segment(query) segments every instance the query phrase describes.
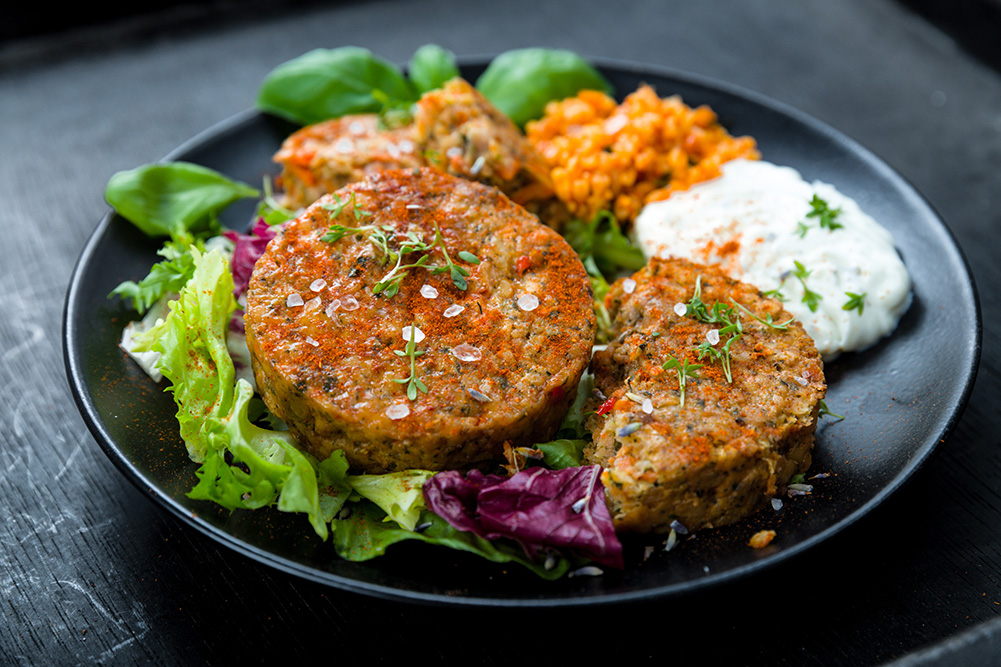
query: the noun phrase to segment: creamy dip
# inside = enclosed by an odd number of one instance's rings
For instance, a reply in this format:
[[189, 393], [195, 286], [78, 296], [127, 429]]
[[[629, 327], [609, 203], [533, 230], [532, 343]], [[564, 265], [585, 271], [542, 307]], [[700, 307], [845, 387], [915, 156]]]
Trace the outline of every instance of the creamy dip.
[[[857, 203], [825, 182], [806, 183], [795, 169], [754, 160], [734, 160], [723, 165], [722, 176], [646, 206], [634, 223], [632, 234], [645, 256], [675, 256], [706, 264], [718, 264], [733, 278], [755, 285], [762, 292], [777, 290], [784, 299], [784, 307], [801, 322], [827, 362], [845, 351], [865, 349], [892, 331], [911, 302], [910, 279], [889, 232], [859, 208]], [[831, 210], [840, 209], [825, 227], [811, 202]]]

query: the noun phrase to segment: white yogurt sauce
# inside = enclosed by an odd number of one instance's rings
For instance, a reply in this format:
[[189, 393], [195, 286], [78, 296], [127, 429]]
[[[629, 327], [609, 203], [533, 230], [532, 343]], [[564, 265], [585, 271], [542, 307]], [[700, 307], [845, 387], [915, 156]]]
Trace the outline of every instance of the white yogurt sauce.
[[[864, 349], [892, 331], [911, 302], [910, 279], [889, 232], [859, 208], [855, 201], [823, 182], [806, 183], [795, 169], [753, 160], [736, 160], [722, 165], [722, 176], [672, 195], [670, 199], [646, 205], [634, 224], [632, 234], [645, 256], [679, 257], [706, 264], [719, 264], [731, 277], [754, 285], [763, 291], [779, 290], [785, 299], [784, 304], [814, 340], [826, 362], [835, 358], [843, 351]], [[831, 230], [820, 226], [819, 217], [808, 217], [814, 195], [826, 201], [830, 209], [841, 209], [834, 220], [843, 227]], [[809, 274], [805, 279], [807, 289], [821, 296], [813, 312], [804, 301], [804, 286], [794, 274], [798, 261]], [[865, 294], [863, 310], [844, 310], [850, 294]]]

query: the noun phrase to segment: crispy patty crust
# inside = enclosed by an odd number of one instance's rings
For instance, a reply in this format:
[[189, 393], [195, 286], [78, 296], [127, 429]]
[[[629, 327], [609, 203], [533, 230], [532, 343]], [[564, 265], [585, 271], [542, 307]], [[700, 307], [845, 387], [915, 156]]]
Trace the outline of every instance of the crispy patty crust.
[[[341, 448], [354, 469], [375, 473], [416, 468], [442, 470], [502, 459], [505, 440], [518, 447], [551, 438], [574, 397], [579, 379], [588, 362], [595, 331], [591, 289], [581, 262], [561, 236], [495, 189], [429, 169], [378, 172], [319, 200], [282, 230], [256, 265], [247, 295], [246, 332], [259, 391], [268, 406], [287, 423], [294, 436], [320, 459]], [[405, 271], [396, 294], [376, 288], [392, 274], [402, 244], [419, 242], [426, 248], [401, 255], [400, 266], [422, 263]], [[466, 290], [458, 287], [448, 262], [468, 273]], [[417, 326], [416, 345], [409, 355], [405, 327]], [[336, 240], [328, 234], [332, 225], [347, 227]], [[419, 379], [426, 392], [417, 384], [408, 399], [409, 378]]]
[[556, 197], [548, 165], [528, 142], [514, 123], [465, 80], [455, 77], [440, 88], [425, 93], [413, 108], [413, 122], [393, 129], [384, 127], [376, 114], [350, 115], [305, 127], [289, 136], [273, 159], [284, 168], [278, 182], [284, 191], [283, 204], [291, 208], [305, 207], [322, 195], [359, 180], [378, 170], [430, 166], [451, 174], [497, 187], [517, 203], [524, 206], [554, 228], [559, 228], [568, 216], [567, 208]]
[[[589, 422], [594, 441], [585, 452], [586, 461], [606, 467], [602, 478], [617, 531], [666, 532], [675, 518], [690, 530], [732, 523], [759, 509], [784, 488], [792, 476], [809, 468], [819, 405], [826, 392], [822, 360], [814, 344], [796, 321], [781, 330], [765, 325], [734, 305], [734, 301], [760, 318], [782, 325], [793, 317], [776, 300], [765, 298], [755, 287], [732, 280], [717, 269], [677, 259], [653, 259], [630, 279], [617, 281], [605, 300], [613, 319], [614, 342], [594, 356], [592, 367], [597, 388], [607, 397]], [[713, 313], [717, 302], [740, 320], [743, 334], [730, 345], [729, 363], [732, 381], [726, 379], [723, 363], [706, 353], [700, 358], [699, 346], [713, 340], [724, 324], [699, 322], [685, 306], [692, 300], [698, 283], [707, 312]], [[730, 336], [724, 333], [712, 348], [721, 351]]]

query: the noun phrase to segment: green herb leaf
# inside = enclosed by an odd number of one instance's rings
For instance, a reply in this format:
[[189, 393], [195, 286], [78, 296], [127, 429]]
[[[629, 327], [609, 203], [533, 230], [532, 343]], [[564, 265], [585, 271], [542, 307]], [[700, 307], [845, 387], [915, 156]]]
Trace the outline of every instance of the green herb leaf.
[[843, 420], [846, 418], [844, 416], [831, 412], [826, 405], [825, 401], [821, 400], [819, 403], [819, 407], [818, 418], [822, 418], [825, 416], [830, 416], [835, 418], [839, 420]]
[[811, 212], [807, 213], [807, 217], [818, 218], [820, 227], [828, 229], [830, 231], [843, 227], [842, 223], [836, 222], [836, 218], [840, 215], [841, 208], [831, 209], [825, 200], [814, 194], [810, 202], [811, 208]]
[[118, 172], [111, 177], [105, 191], [105, 199], [121, 215], [150, 237], [169, 236], [177, 240], [188, 234], [211, 233], [219, 228], [215, 216], [229, 204], [243, 198], [258, 197], [261, 193], [246, 184], [234, 181], [214, 170], [188, 162], [171, 162], [144, 165], [135, 169]]
[[456, 254], [462, 260], [472, 264], [477, 265], [481, 263], [481, 260], [471, 253], [467, 251], [461, 251]]
[[571, 51], [539, 48], [529, 48], [505, 52], [495, 58], [476, 82], [477, 88], [496, 106], [520, 126], [531, 120], [542, 116], [547, 103], [553, 100], [560, 100], [574, 95], [584, 89], [593, 89], [612, 94], [613, 89], [609, 82], [585, 60]]
[[412, 57], [408, 66], [408, 74], [418, 93], [423, 93], [439, 88], [447, 81], [460, 75], [454, 56], [451, 52], [437, 45], [428, 44], [419, 48]]
[[203, 249], [201, 243], [193, 244], [176, 243], [169, 241], [157, 252], [166, 259], [152, 266], [149, 274], [138, 283], [127, 281], [119, 284], [108, 296], [118, 295], [124, 299], [131, 299], [133, 308], [142, 315], [155, 303], [166, 295], [179, 292], [193, 275], [195, 267], [191, 249], [195, 247]]
[[[385, 108], [387, 99], [393, 103], [414, 101], [418, 98], [414, 88], [395, 65], [376, 56], [366, 49], [348, 46], [335, 49], [316, 49], [278, 66], [266, 77], [259, 90], [256, 102], [259, 109], [306, 125], [349, 114], [381, 111]], [[375, 91], [381, 91], [383, 99], [378, 99]]]
[[697, 369], [702, 368], [704, 364], [689, 364], [687, 357], [679, 361], [673, 355], [669, 355], [668, 360], [661, 366], [665, 370], [676, 369], [679, 384], [680, 396], [679, 408], [683, 408], [685, 400], [685, 391], [687, 379], [697, 378]]
[[811, 273], [811, 271], [806, 270], [803, 264], [794, 260], [795, 269], [792, 273], [800, 282], [804, 291], [802, 302], [807, 305], [811, 312], [815, 312], [819, 306], [819, 302], [823, 297], [819, 294], [809, 289], [806, 283], [806, 279]]
[[842, 310], [849, 311], [857, 309], [860, 317], [863, 313], [865, 303], [866, 293], [858, 294], [850, 292], [844, 292], [850, 299], [842, 306]]

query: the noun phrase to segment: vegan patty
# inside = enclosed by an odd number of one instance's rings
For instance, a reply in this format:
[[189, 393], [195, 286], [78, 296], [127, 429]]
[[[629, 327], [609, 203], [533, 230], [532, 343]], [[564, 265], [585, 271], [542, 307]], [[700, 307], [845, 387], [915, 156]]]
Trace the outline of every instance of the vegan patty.
[[[584, 451], [587, 462], [605, 466], [602, 482], [617, 531], [666, 532], [675, 518], [690, 530], [732, 523], [763, 507], [771, 497], [781, 492], [794, 474], [808, 470], [820, 403], [826, 392], [822, 360], [814, 344], [797, 321], [781, 329], [768, 326], [733, 304], [738, 303], [760, 319], [784, 326], [792, 317], [777, 300], [766, 298], [753, 286], [732, 280], [717, 269], [681, 260], [656, 258], [632, 277], [614, 284], [605, 301], [613, 320], [613, 342], [604, 350], [596, 352], [592, 364], [597, 389], [607, 398], [589, 420], [594, 442]], [[698, 284], [706, 314], [740, 319], [741, 335], [729, 345], [730, 382], [725, 376], [723, 349], [731, 335], [725, 331], [725, 323], [703, 323], [686, 304], [692, 302]], [[705, 343], [717, 350], [718, 358], [698, 349]]]
[[284, 167], [279, 182], [284, 191], [283, 204], [291, 208], [305, 207], [322, 195], [359, 180], [378, 170], [430, 166], [451, 174], [497, 187], [517, 203], [524, 206], [554, 228], [559, 228], [568, 216], [567, 208], [556, 197], [548, 165], [527, 140], [514, 123], [465, 80], [455, 77], [440, 88], [425, 93], [413, 107], [413, 121], [399, 127], [387, 128], [377, 114], [351, 115], [307, 126], [289, 136], [273, 159]]
[[[426, 168], [375, 173], [317, 201], [278, 234], [256, 265], [247, 295], [246, 332], [259, 391], [268, 407], [287, 423], [295, 438], [321, 459], [341, 448], [354, 469], [375, 473], [418, 468], [442, 470], [502, 459], [505, 440], [518, 447], [551, 438], [574, 397], [578, 381], [589, 360], [595, 332], [591, 290], [581, 261], [564, 239], [496, 189]], [[422, 248], [401, 254], [408, 244]], [[395, 288], [386, 286], [403, 273]], [[407, 346], [412, 330], [415, 347]]]

